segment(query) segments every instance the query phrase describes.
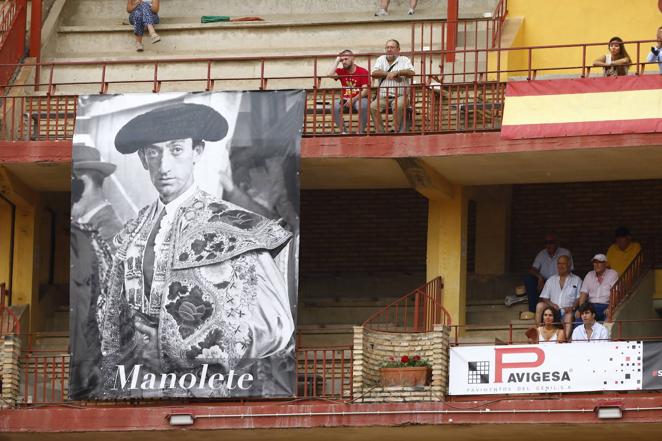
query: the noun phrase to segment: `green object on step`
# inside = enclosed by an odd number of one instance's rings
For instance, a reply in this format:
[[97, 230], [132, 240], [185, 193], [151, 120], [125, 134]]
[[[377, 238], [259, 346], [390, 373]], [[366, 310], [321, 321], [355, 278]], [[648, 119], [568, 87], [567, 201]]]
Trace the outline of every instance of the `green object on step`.
[[208, 23], [221, 22], [230, 21], [230, 16], [202, 16], [201, 19], [201, 23]]

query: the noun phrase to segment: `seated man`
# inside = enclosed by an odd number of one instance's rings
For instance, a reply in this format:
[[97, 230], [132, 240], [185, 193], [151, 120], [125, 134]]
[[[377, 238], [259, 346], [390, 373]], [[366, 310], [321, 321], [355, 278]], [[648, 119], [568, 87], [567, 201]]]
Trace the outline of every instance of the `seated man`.
[[559, 312], [560, 316], [563, 321], [565, 335], [570, 335], [572, 328], [572, 311], [577, 308], [579, 299], [579, 292], [582, 281], [581, 278], [573, 274], [570, 270], [570, 258], [565, 255], [561, 255], [557, 260], [557, 266], [558, 274], [551, 276], [546, 282], [540, 296], [540, 301], [537, 305], [536, 310], [536, 324], [541, 324], [542, 314], [545, 308], [550, 307]]
[[581, 304], [579, 307], [579, 311], [583, 324], [574, 329], [572, 336], [572, 342], [584, 342], [605, 341], [609, 341], [609, 332], [605, 327], [596, 321], [596, 310], [593, 304], [587, 302]]
[[607, 268], [607, 257], [603, 254], [596, 254], [592, 260], [594, 270], [587, 273], [581, 286], [579, 304], [589, 301], [594, 307], [596, 314], [596, 320], [603, 321], [608, 319], [607, 311], [609, 304], [611, 289], [618, 279], [618, 274], [613, 269]]
[[615, 239], [615, 243], [610, 246], [606, 255], [609, 267], [617, 272], [620, 277], [634, 259], [641, 251], [641, 245], [637, 242], [633, 242], [631, 238], [629, 229], [621, 226], [616, 229], [614, 233]]
[[535, 313], [539, 298], [539, 294], [542, 290], [547, 279], [552, 276], [557, 274], [557, 261], [560, 256], [564, 255], [569, 257], [570, 272], [574, 268], [573, 263], [572, 256], [569, 250], [558, 246], [558, 240], [555, 234], [549, 232], [545, 237], [545, 248], [537, 254], [532, 265], [524, 279], [529, 305], [529, 311]]
[[364, 134], [368, 116], [368, 104], [370, 76], [369, 71], [355, 64], [353, 52], [348, 49], [344, 49], [336, 58], [334, 62], [330, 67], [327, 75], [337, 81], [340, 81], [343, 88], [340, 99], [335, 100], [333, 106], [333, 116], [336, 126], [341, 130], [342, 135], [349, 132], [347, 125], [343, 120], [341, 113], [344, 111], [350, 112], [350, 120], [352, 113], [359, 114], [359, 125], [358, 134]]
[[404, 119], [409, 86], [411, 85], [411, 80], [415, 73], [414, 68], [409, 58], [400, 55], [400, 45], [397, 40], [391, 39], [386, 42], [385, 49], [386, 53], [377, 59], [371, 73], [373, 78], [378, 79], [379, 95], [371, 102], [370, 111], [376, 132], [384, 134], [385, 130], [381, 113], [386, 109], [391, 108], [394, 113], [394, 127], [396, 132], [404, 132], [406, 125]]

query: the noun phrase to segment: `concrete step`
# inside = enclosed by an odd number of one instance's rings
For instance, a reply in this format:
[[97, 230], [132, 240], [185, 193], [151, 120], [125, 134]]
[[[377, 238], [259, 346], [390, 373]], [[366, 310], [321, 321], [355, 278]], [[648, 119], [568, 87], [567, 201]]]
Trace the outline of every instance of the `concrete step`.
[[[386, 305], [376, 301], [374, 304], [344, 304], [319, 306], [303, 305], [298, 312], [298, 322], [302, 325], [331, 324], [359, 325], [383, 308]], [[400, 308], [401, 312], [404, 309]]]
[[507, 326], [513, 320], [518, 319], [521, 312], [529, 309], [526, 303], [518, 304], [511, 307], [507, 307], [502, 303], [498, 304], [490, 304], [468, 305], [466, 309], [466, 323], [472, 325], [495, 324], [502, 324], [502, 326]]
[[[376, 9], [376, 0], [356, 0], [350, 3], [342, 0], [254, 0], [249, 2], [243, 1], [225, 1], [220, 3], [216, 0], [179, 0], [175, 3], [162, 2], [159, 14], [162, 20], [166, 20], [170, 17], [197, 17], [198, 22], [201, 15], [254, 16], [311, 14], [327, 15], [342, 14], [372, 17]], [[63, 21], [67, 24], [81, 24], [88, 23], [91, 17], [126, 17], [125, 3], [114, 0], [79, 0], [67, 2], [63, 15]], [[463, 0], [460, 4], [459, 17], [474, 16], [481, 16], [486, 12], [492, 12], [498, 0]], [[419, 0], [416, 17], [429, 13], [445, 17], [448, 3], [444, 0]], [[405, 16], [408, 6], [407, 0], [392, 0], [389, 17]]]
[[298, 334], [297, 339], [297, 344], [302, 347], [325, 347], [343, 345], [352, 345], [353, 341], [353, 325], [343, 324], [311, 324], [305, 325], [299, 324], [297, 327]]
[[[372, 21], [349, 26], [341, 22], [332, 23], [248, 26], [244, 25], [225, 26], [212, 24], [202, 25], [165, 25], [157, 29], [162, 38], [159, 43], [153, 44], [146, 38], [146, 54], [162, 56], [216, 56], [249, 55], [256, 56], [306, 52], [313, 49], [319, 54], [335, 54], [344, 48], [350, 48], [357, 52], [363, 51], [381, 53], [385, 41], [390, 38], [400, 40], [402, 52], [411, 51], [411, 23], [395, 21]], [[69, 26], [60, 28], [57, 33], [56, 41], [44, 51], [44, 58], [81, 58], [81, 54], [94, 53], [97, 60], [135, 51], [130, 26], [120, 26], [111, 27], [95, 26], [86, 27]], [[426, 45], [431, 50], [441, 50], [441, 41], [435, 41]], [[463, 48], [462, 41], [467, 38], [460, 31], [458, 47]], [[99, 45], [98, 41], [104, 41], [103, 47]], [[476, 47], [469, 41], [470, 47]]]

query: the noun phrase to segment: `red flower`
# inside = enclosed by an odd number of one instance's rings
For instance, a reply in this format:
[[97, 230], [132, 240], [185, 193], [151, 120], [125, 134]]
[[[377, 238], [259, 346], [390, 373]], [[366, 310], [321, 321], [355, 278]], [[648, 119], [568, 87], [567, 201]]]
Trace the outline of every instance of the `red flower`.
[[413, 361], [416, 362], [420, 361], [421, 359], [422, 358], [418, 355], [416, 355], [413, 357]]
[[391, 361], [395, 361], [395, 357], [394, 356], [390, 356], [389, 359]]
[[403, 355], [405, 356], [402, 356], [401, 361], [403, 363], [408, 363], [409, 361], [409, 357], [407, 355]]

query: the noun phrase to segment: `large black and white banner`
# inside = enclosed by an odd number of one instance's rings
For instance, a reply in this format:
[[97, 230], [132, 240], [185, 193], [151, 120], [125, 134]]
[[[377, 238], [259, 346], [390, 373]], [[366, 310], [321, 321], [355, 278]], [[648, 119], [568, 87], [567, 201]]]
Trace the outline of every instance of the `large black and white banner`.
[[299, 223], [299, 191], [298, 176], [304, 93], [297, 91], [231, 92], [197, 94], [140, 94], [85, 96], [79, 98], [73, 148], [71, 224], [70, 330], [71, 346], [70, 398], [74, 400], [163, 397], [211, 398], [293, 396], [296, 385], [294, 335], [296, 319]]
[[469, 395], [609, 391], [632, 391], [644, 389], [662, 389], [662, 342], [623, 341], [613, 342], [606, 342], [558, 344], [491, 346], [469, 346], [455, 347], [450, 349], [449, 395]]

